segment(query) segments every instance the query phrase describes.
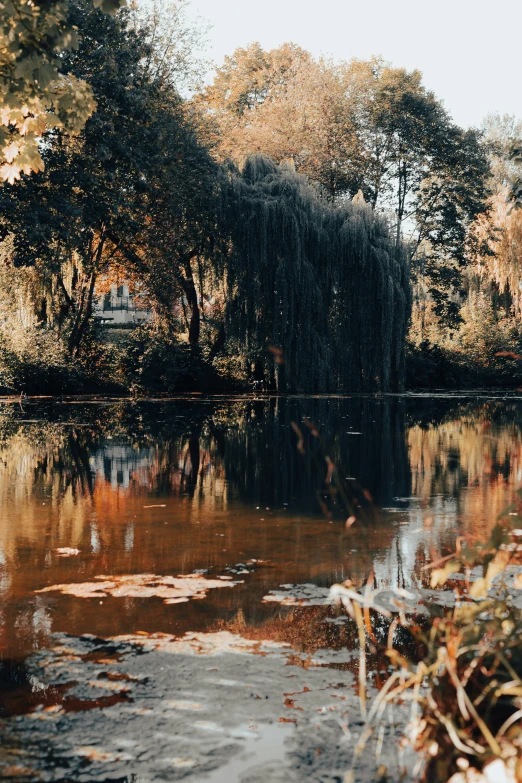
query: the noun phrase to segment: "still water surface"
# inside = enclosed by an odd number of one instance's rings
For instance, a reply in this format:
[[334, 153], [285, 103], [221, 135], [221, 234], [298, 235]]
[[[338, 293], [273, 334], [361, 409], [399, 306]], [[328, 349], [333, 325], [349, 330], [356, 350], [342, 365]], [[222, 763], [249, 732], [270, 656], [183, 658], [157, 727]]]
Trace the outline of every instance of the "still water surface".
[[[0, 674], [0, 717], [33, 709], [38, 699], [9, 682], [9, 674], [30, 654], [49, 645], [52, 633], [89, 634], [105, 638], [126, 634], [240, 631], [243, 637], [290, 643], [294, 649], [311, 650], [343, 646], [337, 625], [314, 622], [311, 614], [262, 599], [286, 584], [310, 584], [325, 588], [347, 579], [361, 586], [373, 570], [377, 584], [407, 586], [426, 577], [421, 566], [449, 552], [460, 532], [483, 537], [522, 483], [522, 398], [486, 395], [322, 398], [199, 398], [142, 402], [38, 401], [0, 406]], [[143, 575], [175, 578], [204, 572], [211, 578], [230, 577], [238, 584], [208, 590], [202, 599], [170, 603], [154, 591], [157, 582], [143, 582]], [[140, 574], [132, 594], [105, 594], [86, 597], [44, 588], [82, 584]], [[331, 493], [332, 464], [338, 473], [341, 492]], [[352, 511], [359, 520], [348, 529], [344, 523]]]

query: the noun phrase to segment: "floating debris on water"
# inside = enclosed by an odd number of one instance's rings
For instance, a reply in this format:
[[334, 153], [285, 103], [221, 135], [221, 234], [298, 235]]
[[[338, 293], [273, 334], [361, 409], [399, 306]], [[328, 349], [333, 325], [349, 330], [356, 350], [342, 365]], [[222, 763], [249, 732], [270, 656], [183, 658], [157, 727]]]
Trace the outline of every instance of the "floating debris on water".
[[284, 584], [280, 586], [279, 590], [271, 590], [268, 595], [263, 597], [263, 602], [276, 602], [286, 606], [323, 606], [328, 605], [332, 602], [329, 597], [329, 588], [324, 587], [320, 587], [314, 584], [309, 583], [307, 584]]
[[203, 599], [209, 589], [224, 587], [231, 587], [242, 582], [233, 580], [226, 577], [219, 579], [207, 579], [199, 573], [176, 577], [168, 576], [159, 576], [152, 574], [146, 574], [115, 576], [95, 576], [93, 582], [61, 584], [52, 585], [36, 591], [37, 593], [56, 592], [81, 598], [101, 598], [110, 596], [120, 598], [147, 598], [156, 597], [163, 598], [166, 604], [184, 603], [191, 599]]

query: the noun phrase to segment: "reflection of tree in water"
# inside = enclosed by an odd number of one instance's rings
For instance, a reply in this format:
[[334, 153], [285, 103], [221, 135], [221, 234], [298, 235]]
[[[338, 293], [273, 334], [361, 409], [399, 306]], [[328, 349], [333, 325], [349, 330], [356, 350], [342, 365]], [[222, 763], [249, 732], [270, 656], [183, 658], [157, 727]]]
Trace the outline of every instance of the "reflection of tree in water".
[[[349, 399], [278, 398], [207, 403], [181, 401], [176, 403], [152, 405], [117, 404], [93, 413], [79, 408], [77, 417], [84, 420], [91, 413], [91, 420], [81, 426], [30, 425], [7, 421], [0, 436], [0, 449], [4, 452], [4, 476], [22, 492], [33, 491], [49, 492], [57, 497], [72, 493], [91, 494], [95, 481], [105, 480], [116, 486], [136, 492], [141, 488], [159, 495], [177, 493], [191, 497], [202, 491], [203, 480], [210, 476], [225, 480], [236, 497], [249, 503], [279, 507], [288, 502], [300, 510], [318, 511], [317, 492], [322, 489], [327, 469], [319, 443], [302, 424], [305, 417], [317, 426], [327, 445], [326, 450], [348, 484], [352, 476], [373, 495], [379, 505], [390, 504], [394, 497], [441, 495], [456, 496], [464, 486], [506, 481], [518, 471], [520, 460], [520, 428], [517, 404], [494, 400], [480, 405], [447, 403], [434, 415], [421, 410], [426, 403], [409, 403], [408, 418], [411, 422], [406, 435], [405, 403], [397, 399], [356, 397]], [[290, 424], [297, 422], [305, 436], [305, 455], [296, 452], [297, 437]]]
[[[377, 580], [408, 584], [413, 570], [449, 551], [460, 528], [480, 534], [509, 502], [522, 477], [522, 416], [516, 402], [500, 401], [461, 404], [450, 400], [430, 408], [426, 401], [354, 397], [349, 399], [275, 398], [256, 400], [122, 404], [46, 411], [47, 420], [34, 425], [17, 419], [38, 417], [31, 412], [9, 411], [0, 429], [0, 590], [5, 595], [22, 594], [30, 572], [36, 588], [40, 588], [50, 554], [56, 547], [75, 546], [90, 556], [84, 565], [95, 575], [109, 567], [122, 574], [136, 568], [146, 573], [158, 552], [170, 552], [174, 542], [188, 569], [201, 567], [202, 556], [223, 563], [222, 540], [212, 534], [203, 540], [178, 504], [180, 527], [164, 526], [162, 518], [149, 533], [149, 524], [134, 524], [136, 513], [143, 523], [152, 512], [142, 512], [143, 506], [178, 498], [196, 519], [212, 523], [214, 509], [230, 542], [251, 537], [261, 551], [266, 541], [283, 565], [292, 560], [282, 581], [307, 580], [326, 585], [348, 577], [360, 586], [374, 567]], [[332, 527], [322, 524], [317, 494], [323, 491], [327, 468], [322, 447], [303, 422], [306, 417], [319, 428], [329, 454], [348, 487], [352, 477], [372, 494], [380, 506], [400, 508], [401, 513], [375, 516], [371, 526], [346, 529], [335, 520]], [[45, 605], [6, 601], [2, 610], [5, 626], [41, 640], [50, 622]], [[266, 508], [279, 509], [289, 503], [287, 537], [279, 539], [274, 527], [253, 531], [252, 508]], [[231, 607], [218, 609], [223, 616], [236, 611], [239, 600], [250, 625], [266, 620], [260, 594], [250, 590], [227, 597]], [[304, 454], [299, 454], [292, 422], [299, 423], [304, 439]], [[81, 621], [82, 606], [71, 606], [71, 621]], [[53, 554], [52, 568], [66, 568]], [[342, 520], [340, 509], [333, 509], [335, 519]], [[233, 514], [225, 513], [232, 503], [237, 504]], [[103, 558], [110, 551], [110, 566]], [[242, 503], [244, 512], [234, 516]], [[321, 537], [326, 528], [332, 535]]]
[[65, 496], [70, 489], [75, 493], [89, 494], [92, 490], [92, 477], [88, 461], [90, 452], [96, 441], [92, 432], [71, 427], [57, 427], [51, 424], [18, 424], [10, 422], [0, 428], [0, 497], [12, 492], [14, 499], [35, 491], [48, 492], [57, 496]]
[[[59, 546], [60, 539], [66, 534], [73, 538], [81, 535], [88, 512], [88, 502], [93, 490], [93, 480], [88, 461], [90, 452], [96, 441], [96, 436], [86, 429], [59, 427], [49, 424], [17, 424], [13, 422], [7, 422], [0, 427], [0, 506], [4, 512], [0, 521], [0, 547], [4, 556], [22, 562], [30, 556], [29, 545], [31, 541], [47, 539], [50, 546]], [[37, 497], [40, 506], [48, 509], [48, 516], [36, 519], [34, 514], [27, 514], [28, 509]], [[79, 496], [88, 501], [77, 505]]]
[[522, 482], [522, 409], [519, 401], [490, 400], [481, 404], [471, 403], [460, 405], [447, 413], [440, 421], [415, 423], [407, 429], [412, 481], [412, 494], [418, 497], [425, 506], [429, 503], [434, 514], [443, 512], [443, 503], [436, 498], [443, 498], [454, 507], [453, 515], [474, 521], [474, 534], [485, 535], [502, 511], [511, 503], [514, 492]]
[[[254, 505], [278, 507], [288, 504], [300, 511], [316, 513], [319, 509], [317, 494], [323, 489], [327, 470], [324, 448], [302, 423], [305, 416], [318, 427], [327, 445], [325, 450], [336, 465], [343, 481], [353, 477], [380, 502], [388, 502], [395, 493], [408, 494], [409, 481], [402, 406], [397, 400], [374, 400], [362, 398], [344, 400], [271, 398], [267, 400], [243, 400], [234, 404], [220, 403], [208, 408], [205, 416], [189, 423], [184, 417], [162, 420], [162, 428], [149, 421], [149, 438], [154, 441], [154, 457], [149, 466], [138, 471], [142, 476], [147, 469], [150, 487], [159, 494], [176, 491], [191, 497], [204, 491], [203, 480], [209, 473], [224, 480], [235, 498]], [[297, 436], [290, 425], [296, 421], [306, 433], [305, 455], [297, 453]], [[350, 429], [362, 434], [349, 434]]]
[[485, 401], [460, 402], [453, 400], [436, 401], [434, 409], [421, 400], [411, 403], [409, 411], [407, 433], [412, 486], [412, 499], [395, 504], [404, 508], [404, 517], [394, 545], [376, 565], [377, 575], [397, 573], [399, 583], [401, 570], [406, 582], [414, 571], [418, 578], [428, 579], [428, 573], [421, 567], [454, 550], [456, 536], [469, 534], [485, 540], [499, 515], [513, 502], [515, 492], [522, 482], [522, 408], [517, 400], [490, 399]]
[[[395, 398], [354, 397], [349, 399], [301, 398], [240, 399], [234, 402], [224, 401], [124, 404], [53, 411], [46, 424], [16, 423], [21, 414], [14, 411], [0, 430], [0, 502], [13, 504], [32, 495], [44, 497], [70, 511], [67, 525], [75, 527], [73, 519], [78, 498], [101, 493], [108, 499], [112, 491], [136, 496], [185, 497], [203, 505], [208, 502], [227, 503], [231, 498], [260, 507], [281, 508], [287, 503], [292, 511], [317, 514], [327, 472], [325, 453], [331, 458], [348, 489], [354, 479], [374, 497], [378, 506], [398, 505], [394, 498], [418, 497], [421, 505], [431, 504], [431, 513], [449, 519], [464, 510], [465, 514], [481, 513], [487, 504], [493, 518], [502, 510], [522, 473], [521, 420], [517, 402], [495, 401], [461, 404], [452, 400], [434, 404], [436, 411], [423, 400], [406, 402]], [[326, 446], [322, 446], [302, 422], [306, 417], [318, 427]], [[299, 424], [304, 438], [304, 454], [297, 453], [297, 437], [291, 422]], [[418, 525], [414, 503], [401, 503]], [[71, 424], [72, 411], [79, 424]]]
[[[92, 492], [93, 481], [108, 480], [113, 484], [136, 491], [139, 484], [158, 494], [178, 493], [192, 497], [201, 490], [202, 480], [210, 473], [225, 480], [237, 498], [251, 503], [274, 506], [291, 503], [301, 510], [318, 511], [316, 492], [322, 488], [326, 474], [324, 456], [317, 441], [307, 432], [306, 455], [297, 454], [296, 436], [291, 427], [293, 420], [301, 426], [305, 416], [318, 427], [328, 446], [329, 457], [342, 469], [343, 481], [352, 476], [378, 500], [387, 503], [394, 493], [408, 493], [408, 476], [402, 407], [399, 401], [356, 398], [345, 400], [272, 398], [268, 400], [241, 400], [235, 403], [185, 403], [105, 407], [103, 416], [82, 428], [46, 426], [46, 433], [35, 438], [44, 448], [39, 450], [38, 484], [55, 485], [55, 490], [64, 491], [70, 486], [86, 494]], [[80, 417], [85, 418], [85, 410], [80, 410]], [[361, 435], [349, 435], [350, 430]]]
[[[355, 398], [347, 400], [274, 398], [266, 402], [257, 401], [244, 409], [243, 426], [228, 429], [223, 440], [223, 457], [226, 476], [241, 498], [262, 506], [279, 507], [286, 503], [301, 511], [318, 511], [317, 493], [322, 491], [327, 473], [326, 454], [331, 458], [348, 488], [352, 477], [373, 495], [377, 502], [387, 501], [396, 493], [408, 493], [408, 472], [401, 404], [394, 400]], [[296, 421], [304, 435], [304, 454], [298, 454], [296, 436], [291, 423]], [[303, 423], [305, 417], [318, 428], [324, 447]], [[351, 430], [361, 434], [349, 434]]]

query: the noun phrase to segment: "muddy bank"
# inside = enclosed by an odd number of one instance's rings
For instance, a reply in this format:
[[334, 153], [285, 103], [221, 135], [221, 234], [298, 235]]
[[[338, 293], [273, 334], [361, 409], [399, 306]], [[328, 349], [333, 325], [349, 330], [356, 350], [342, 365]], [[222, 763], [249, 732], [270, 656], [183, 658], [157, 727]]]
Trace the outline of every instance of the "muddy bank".
[[[165, 635], [139, 635], [126, 641], [56, 635], [51, 649], [34, 654], [25, 663], [27, 683], [40, 697], [27, 713], [2, 719], [3, 744], [0, 759], [2, 780], [53, 782], [150, 781], [300, 781], [307, 779], [324, 783], [340, 783], [351, 764], [362, 726], [352, 673], [343, 666], [352, 655], [343, 650], [336, 655], [329, 651], [330, 664], [324, 664], [320, 655], [301, 654], [275, 642], [251, 642], [235, 634], [220, 632], [213, 634], [189, 634], [179, 639]], [[391, 723], [388, 716], [383, 724], [385, 731], [381, 760], [397, 780], [399, 775], [398, 743], [402, 727]], [[370, 741], [356, 765], [356, 780], [365, 783], [375, 778], [375, 743]], [[102, 706], [108, 695], [115, 703]]]

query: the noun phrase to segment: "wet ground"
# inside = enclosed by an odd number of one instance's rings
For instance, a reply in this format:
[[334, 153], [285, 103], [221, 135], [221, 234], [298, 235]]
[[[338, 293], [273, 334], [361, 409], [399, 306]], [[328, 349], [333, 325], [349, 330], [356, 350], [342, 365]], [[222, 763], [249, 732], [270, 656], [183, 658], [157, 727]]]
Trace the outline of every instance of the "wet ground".
[[[29, 781], [279, 781], [342, 781], [351, 764], [362, 726], [357, 693], [358, 640], [352, 622], [328, 602], [330, 585], [350, 579], [354, 585], [422, 589], [426, 579], [423, 565], [451, 551], [457, 534], [485, 535], [522, 482], [522, 397], [482, 393], [462, 396], [190, 399], [138, 402], [63, 400], [0, 403], [0, 779]], [[399, 748], [403, 715], [386, 715], [381, 738], [373, 738], [355, 766], [355, 780], [370, 783], [381, 763], [397, 781], [402, 767], [413, 763]], [[369, 663], [369, 684], [376, 693], [386, 675], [386, 663], [376, 654]], [[413, 653], [408, 636], [394, 640], [404, 653]]]

